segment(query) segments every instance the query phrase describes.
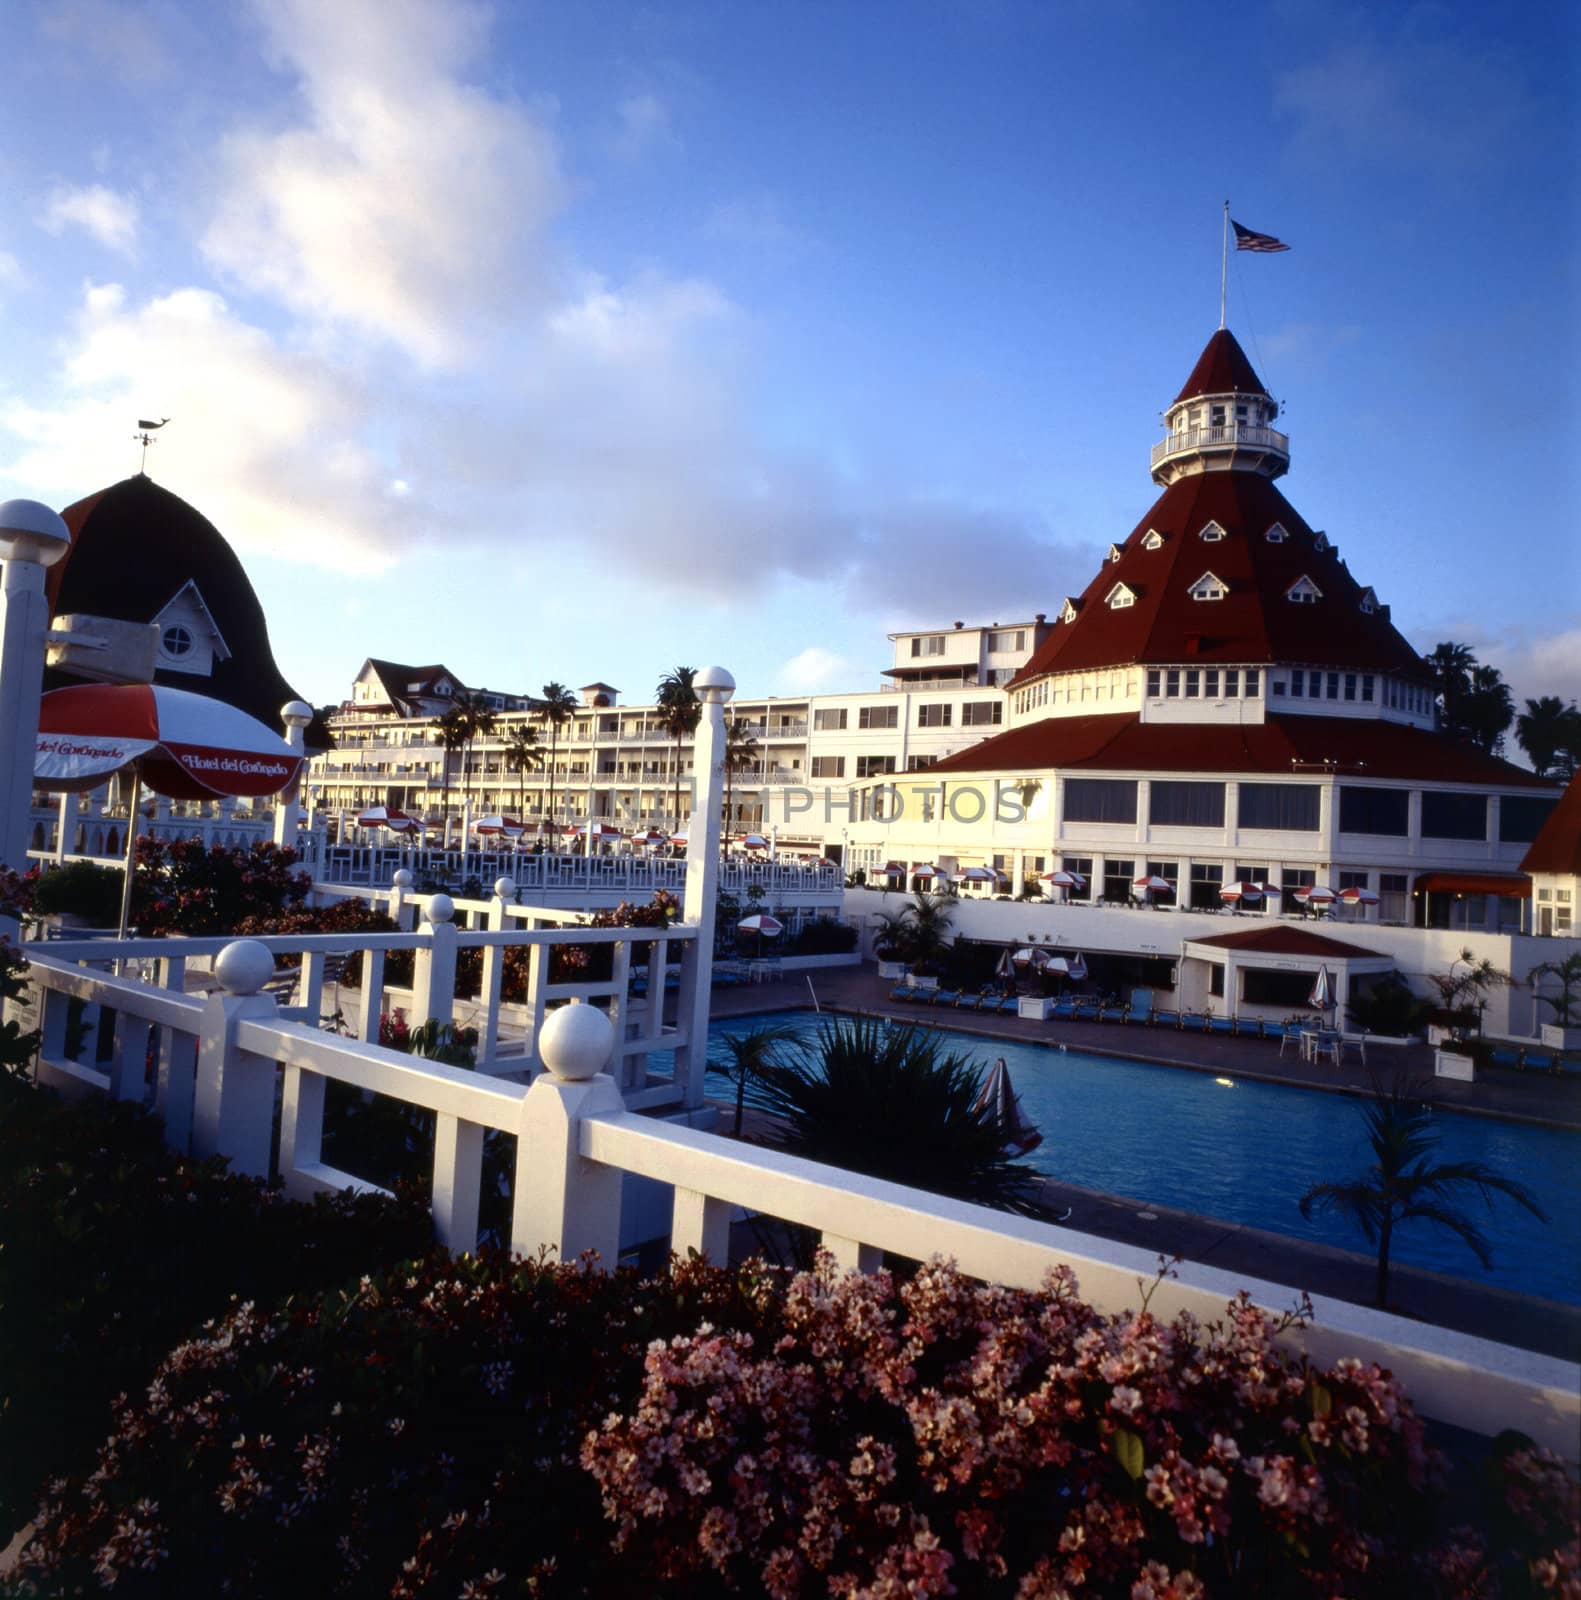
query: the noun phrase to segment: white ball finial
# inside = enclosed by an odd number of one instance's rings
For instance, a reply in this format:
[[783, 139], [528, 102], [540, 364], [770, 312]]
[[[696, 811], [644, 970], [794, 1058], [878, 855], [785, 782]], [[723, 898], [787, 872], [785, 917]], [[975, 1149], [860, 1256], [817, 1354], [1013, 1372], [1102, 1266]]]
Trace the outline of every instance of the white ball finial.
[[286, 703], [281, 709], [280, 714], [283, 723], [288, 727], [306, 727], [313, 719], [313, 710], [308, 704], [300, 700], [294, 700]]
[[592, 1079], [610, 1059], [614, 1040], [612, 1025], [601, 1011], [577, 999], [549, 1014], [538, 1036], [538, 1050], [550, 1075], [562, 1081], [577, 1082]]
[[502, 876], [495, 881], [492, 892], [500, 899], [507, 902], [513, 901], [516, 893], [516, 885], [513, 879], [507, 876]]
[[239, 996], [257, 994], [275, 970], [274, 956], [261, 941], [244, 939], [235, 941], [224, 947], [215, 959], [214, 970], [221, 988], [230, 994]]
[[48, 506], [32, 500], [14, 499], [0, 503], [0, 559], [32, 562], [45, 567], [54, 565], [70, 549], [71, 532], [62, 518]]
[[392, 885], [396, 888], [403, 891], [409, 890], [413, 885], [414, 877], [411, 871], [405, 868], [400, 868], [393, 874]]
[[430, 899], [427, 914], [430, 924], [448, 923], [453, 920], [455, 911], [453, 899], [449, 895], [442, 893], [436, 893]]
[[734, 677], [723, 667], [715, 665], [704, 667], [696, 672], [693, 679], [693, 687], [700, 700], [707, 704], [728, 702], [736, 687]]

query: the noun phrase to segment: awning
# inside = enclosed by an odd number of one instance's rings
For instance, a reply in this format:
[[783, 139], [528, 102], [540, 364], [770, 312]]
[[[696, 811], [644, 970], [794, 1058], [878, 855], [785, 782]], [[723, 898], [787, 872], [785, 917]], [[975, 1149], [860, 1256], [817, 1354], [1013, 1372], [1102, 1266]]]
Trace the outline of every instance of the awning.
[[1514, 875], [1468, 872], [1432, 872], [1420, 876], [1416, 879], [1414, 887], [1417, 892], [1467, 894], [1522, 898], [1530, 898], [1532, 890], [1531, 879], [1523, 875]]

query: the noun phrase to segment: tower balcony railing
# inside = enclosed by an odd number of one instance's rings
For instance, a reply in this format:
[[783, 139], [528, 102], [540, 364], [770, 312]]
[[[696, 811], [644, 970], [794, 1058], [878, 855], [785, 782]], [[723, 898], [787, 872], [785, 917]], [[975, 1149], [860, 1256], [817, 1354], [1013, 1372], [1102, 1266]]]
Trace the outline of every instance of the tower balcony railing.
[[1151, 463], [1154, 467], [1169, 457], [1186, 452], [1207, 449], [1249, 448], [1270, 450], [1288, 457], [1289, 451], [1288, 435], [1261, 425], [1226, 424], [1171, 433], [1152, 449]]

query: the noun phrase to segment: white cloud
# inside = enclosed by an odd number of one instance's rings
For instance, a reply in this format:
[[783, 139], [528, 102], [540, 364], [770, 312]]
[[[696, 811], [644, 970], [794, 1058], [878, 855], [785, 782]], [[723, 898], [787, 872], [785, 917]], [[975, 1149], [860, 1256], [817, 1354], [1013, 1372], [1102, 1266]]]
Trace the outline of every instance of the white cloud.
[[100, 185], [77, 187], [62, 185], [52, 190], [39, 217], [39, 225], [52, 234], [58, 235], [70, 227], [80, 227], [106, 248], [126, 256], [133, 256], [136, 250], [139, 212], [135, 199]]
[[784, 662], [774, 674], [774, 692], [784, 694], [804, 694], [849, 684], [856, 675], [856, 670], [847, 658], [818, 646], [810, 646]]
[[456, 364], [483, 331], [505, 319], [515, 304], [542, 302], [551, 276], [533, 250], [536, 234], [561, 203], [561, 184], [554, 142], [519, 106], [495, 99], [460, 76], [484, 41], [485, 14], [471, 6], [432, 0], [285, 0], [260, 12], [276, 59], [297, 77], [306, 112], [301, 124], [277, 131], [249, 128], [226, 141], [224, 189], [202, 245], [209, 260], [252, 290], [275, 297], [293, 311], [396, 343], [428, 365]]
[[617, 130], [610, 142], [613, 153], [625, 160], [635, 160], [656, 151], [678, 149], [680, 145], [668, 106], [656, 94], [645, 92], [626, 97], [617, 107]]
[[267, 552], [280, 559], [346, 568], [379, 567], [436, 518], [419, 497], [387, 493], [388, 471], [360, 441], [370, 414], [369, 390], [304, 355], [283, 350], [266, 334], [240, 320], [213, 292], [189, 287], [134, 307], [116, 284], [86, 288], [60, 393], [51, 406], [12, 401], [0, 407], [0, 424], [21, 442], [6, 471], [64, 503], [135, 470], [138, 458], [130, 437], [138, 416], [171, 417], [149, 457], [149, 472], [203, 511], [239, 547]]
[[0, 250], [0, 289], [19, 289], [26, 284], [26, 276], [20, 263], [15, 256], [4, 250]]

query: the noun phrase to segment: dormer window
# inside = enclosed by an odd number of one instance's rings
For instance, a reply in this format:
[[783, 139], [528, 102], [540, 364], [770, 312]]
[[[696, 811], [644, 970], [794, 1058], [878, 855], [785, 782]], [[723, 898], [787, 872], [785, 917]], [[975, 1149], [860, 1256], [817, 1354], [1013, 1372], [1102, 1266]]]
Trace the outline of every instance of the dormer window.
[[1206, 572], [1191, 586], [1188, 592], [1194, 601], [1221, 601], [1228, 593], [1228, 586], [1212, 572]]
[[1201, 530], [1200, 537], [1204, 542], [1215, 542], [1222, 541], [1226, 536], [1226, 532], [1222, 526], [1214, 520], [1210, 520]]
[[1327, 553], [1331, 548], [1330, 542], [1323, 531], [1319, 531], [1314, 534], [1314, 549], [1320, 553]]
[[1122, 582], [1116, 584], [1105, 597], [1105, 603], [1112, 609], [1123, 609], [1133, 607], [1137, 598], [1137, 593], [1129, 586]]
[[1108, 549], [1107, 560], [1110, 564], [1116, 563], [1122, 558], [1123, 552], [1122, 547], [1112, 542]]
[[1364, 615], [1374, 615], [1378, 609], [1378, 604], [1375, 592], [1371, 587], [1367, 587], [1362, 590], [1359, 608]]
[[1289, 602], [1302, 604], [1315, 604], [1322, 596], [1322, 592], [1309, 576], [1303, 575], [1286, 590], [1285, 597]]
[[1265, 531], [1265, 540], [1270, 543], [1281, 544], [1288, 541], [1288, 534], [1282, 523], [1276, 522]]
[[1161, 548], [1165, 541], [1164, 536], [1155, 529], [1149, 529], [1142, 541], [1142, 548], [1151, 551]]
[[1059, 620], [1063, 623], [1072, 623], [1076, 620], [1079, 610], [1079, 604], [1073, 597], [1067, 597], [1059, 615]]

